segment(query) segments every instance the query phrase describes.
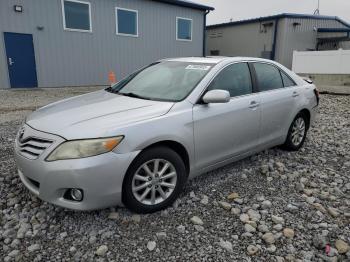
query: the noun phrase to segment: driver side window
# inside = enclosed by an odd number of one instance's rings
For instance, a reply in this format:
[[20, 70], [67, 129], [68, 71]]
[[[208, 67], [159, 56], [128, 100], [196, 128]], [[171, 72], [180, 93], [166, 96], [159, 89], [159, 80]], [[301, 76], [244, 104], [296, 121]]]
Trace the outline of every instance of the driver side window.
[[253, 92], [251, 77], [249, 67], [247, 63], [239, 63], [233, 64], [228, 66], [222, 70], [210, 84], [207, 91], [217, 89], [229, 91], [231, 97], [235, 97], [250, 94]]

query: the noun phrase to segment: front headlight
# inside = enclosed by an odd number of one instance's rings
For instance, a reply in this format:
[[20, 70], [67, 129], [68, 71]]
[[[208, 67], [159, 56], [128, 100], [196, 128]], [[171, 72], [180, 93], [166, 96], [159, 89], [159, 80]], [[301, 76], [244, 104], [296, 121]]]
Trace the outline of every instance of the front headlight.
[[98, 155], [106, 153], [111, 151], [121, 142], [124, 137], [123, 136], [114, 137], [99, 139], [77, 140], [64, 142], [60, 145], [48, 156], [46, 160], [49, 161], [63, 160], [72, 159], [84, 158]]

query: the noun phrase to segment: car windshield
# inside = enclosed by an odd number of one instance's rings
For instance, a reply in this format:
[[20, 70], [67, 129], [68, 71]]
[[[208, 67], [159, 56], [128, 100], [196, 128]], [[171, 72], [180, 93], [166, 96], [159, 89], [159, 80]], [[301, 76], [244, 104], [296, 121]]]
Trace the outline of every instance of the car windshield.
[[109, 91], [115, 92], [122, 95], [146, 99], [164, 101], [180, 101], [187, 97], [190, 93], [211, 69], [214, 64], [200, 63], [193, 63], [170, 61], [166, 61], [164, 62], [156, 63], [132, 74], [109, 89]]

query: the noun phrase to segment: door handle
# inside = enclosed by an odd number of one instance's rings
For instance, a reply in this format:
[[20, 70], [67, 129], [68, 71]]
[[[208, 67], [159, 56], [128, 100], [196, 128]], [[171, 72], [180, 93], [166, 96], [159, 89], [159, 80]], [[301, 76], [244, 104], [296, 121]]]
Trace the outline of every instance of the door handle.
[[292, 98], [293, 97], [298, 97], [299, 96], [298, 92], [293, 92]]
[[255, 101], [251, 101], [249, 108], [252, 109], [254, 109], [258, 107], [259, 105], [260, 104]]
[[14, 63], [11, 57], [9, 58], [8, 59], [9, 64], [11, 67]]

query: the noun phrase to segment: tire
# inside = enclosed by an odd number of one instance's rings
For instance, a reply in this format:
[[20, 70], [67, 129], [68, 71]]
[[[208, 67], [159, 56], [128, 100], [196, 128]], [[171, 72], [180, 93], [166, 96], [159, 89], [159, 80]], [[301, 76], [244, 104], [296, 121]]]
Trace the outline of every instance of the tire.
[[[161, 146], [148, 149], [140, 153], [140, 155], [133, 161], [128, 170], [124, 179], [122, 198], [124, 205], [129, 209], [137, 213], [151, 213], [159, 211], [171, 205], [176, 199], [182, 190], [187, 178], [187, 174], [184, 162], [176, 152], [166, 147]], [[158, 165], [158, 172], [154, 172]], [[161, 174], [163, 169], [167, 169]], [[162, 186], [166, 184], [168, 186]]]
[[[307, 116], [303, 113], [301, 111], [294, 119], [289, 129], [286, 141], [285, 142], [282, 146], [282, 148], [288, 151], [298, 151], [303, 145], [305, 141], [307, 134], [309, 126], [309, 120]], [[304, 130], [303, 132], [300, 130]], [[298, 138], [295, 137], [297, 136]]]

